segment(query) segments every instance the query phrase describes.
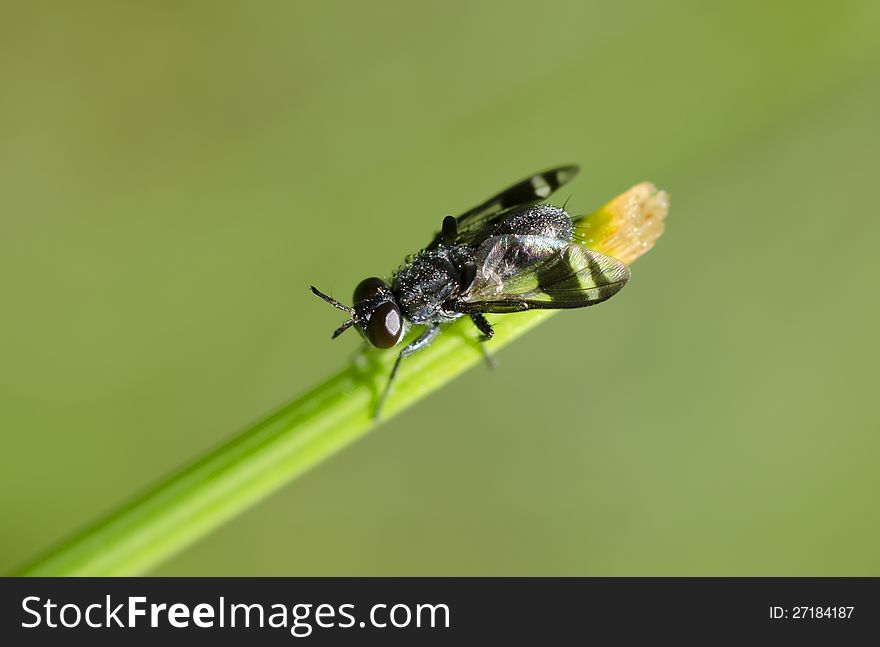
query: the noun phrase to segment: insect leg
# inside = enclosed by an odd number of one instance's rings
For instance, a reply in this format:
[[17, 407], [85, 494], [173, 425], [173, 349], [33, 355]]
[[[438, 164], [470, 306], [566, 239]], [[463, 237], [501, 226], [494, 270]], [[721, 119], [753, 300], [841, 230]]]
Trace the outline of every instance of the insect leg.
[[485, 342], [492, 338], [494, 334], [494, 330], [489, 322], [482, 313], [472, 313], [470, 316], [476, 327], [483, 333], [483, 337], [479, 340], [481, 350], [488, 368], [495, 369], [495, 361], [489, 354], [485, 346]]
[[449, 215], [444, 218], [442, 225], [441, 237], [444, 244], [449, 245], [453, 244], [458, 235], [457, 221], [455, 217]]
[[482, 313], [476, 313], [469, 314], [475, 325], [485, 337], [484, 341], [492, 338], [494, 334], [493, 328], [489, 322]]
[[432, 324], [417, 338], [403, 349], [399, 354], [393, 367], [387, 383], [374, 412], [374, 419], [378, 419], [380, 412], [389, 393], [402, 359], [430, 345], [436, 338], [440, 331], [440, 324]]

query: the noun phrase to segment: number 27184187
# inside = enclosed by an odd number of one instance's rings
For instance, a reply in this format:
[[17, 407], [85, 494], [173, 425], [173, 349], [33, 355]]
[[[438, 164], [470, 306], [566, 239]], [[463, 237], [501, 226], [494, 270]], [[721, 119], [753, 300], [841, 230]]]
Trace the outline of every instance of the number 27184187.
[[852, 617], [854, 610], [854, 606], [794, 606], [789, 608], [778, 606], [770, 606], [769, 611], [770, 619], [848, 619]]

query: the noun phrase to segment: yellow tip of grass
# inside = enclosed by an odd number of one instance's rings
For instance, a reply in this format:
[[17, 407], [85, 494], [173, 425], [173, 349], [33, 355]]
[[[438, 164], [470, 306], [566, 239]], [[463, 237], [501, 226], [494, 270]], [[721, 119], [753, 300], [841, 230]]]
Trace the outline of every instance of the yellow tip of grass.
[[669, 195], [649, 182], [642, 182], [623, 193], [592, 214], [575, 220], [575, 240], [580, 243], [595, 250], [618, 259], [628, 265], [652, 248], [665, 229], [665, 219], [669, 209]]

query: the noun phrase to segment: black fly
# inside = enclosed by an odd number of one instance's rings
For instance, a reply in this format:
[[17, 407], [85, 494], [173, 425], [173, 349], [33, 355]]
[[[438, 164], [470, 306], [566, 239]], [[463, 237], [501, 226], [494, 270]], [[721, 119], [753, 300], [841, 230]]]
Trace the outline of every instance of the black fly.
[[345, 306], [311, 286], [312, 292], [333, 306], [351, 315], [333, 334], [333, 339], [353, 325], [371, 345], [383, 350], [399, 344], [410, 325], [425, 326], [423, 333], [401, 350], [374, 414], [377, 418], [403, 358], [428, 346], [439, 334], [442, 324], [468, 315], [486, 340], [493, 336], [493, 329], [483, 313], [510, 313], [534, 309], [563, 309], [589, 306], [608, 299], [623, 287], [629, 277], [629, 269], [623, 262], [590, 249], [578, 242], [577, 223], [565, 210], [540, 202], [577, 174], [577, 166], [564, 166], [531, 175], [456, 218], [446, 215], [441, 230], [425, 249], [408, 258], [388, 282], [376, 277], [364, 279], [354, 290], [353, 307]]

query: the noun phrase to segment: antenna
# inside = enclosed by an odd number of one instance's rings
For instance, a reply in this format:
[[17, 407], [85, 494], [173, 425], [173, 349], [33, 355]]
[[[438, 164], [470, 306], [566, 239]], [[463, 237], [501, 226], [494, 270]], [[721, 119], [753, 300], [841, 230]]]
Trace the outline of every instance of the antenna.
[[355, 323], [353, 318], [344, 322], [339, 328], [335, 330], [331, 338], [334, 339], [344, 332]]
[[354, 309], [346, 306], [337, 301], [331, 297], [323, 293], [313, 286], [310, 287], [311, 292], [334, 307], [353, 316], [343, 323], [339, 328], [335, 330], [331, 338], [334, 339], [344, 332], [355, 323], [354, 314]]
[[311, 292], [334, 307], [345, 312], [349, 314], [354, 314], [353, 308], [345, 306], [331, 297], [323, 293], [313, 286], [310, 286]]

